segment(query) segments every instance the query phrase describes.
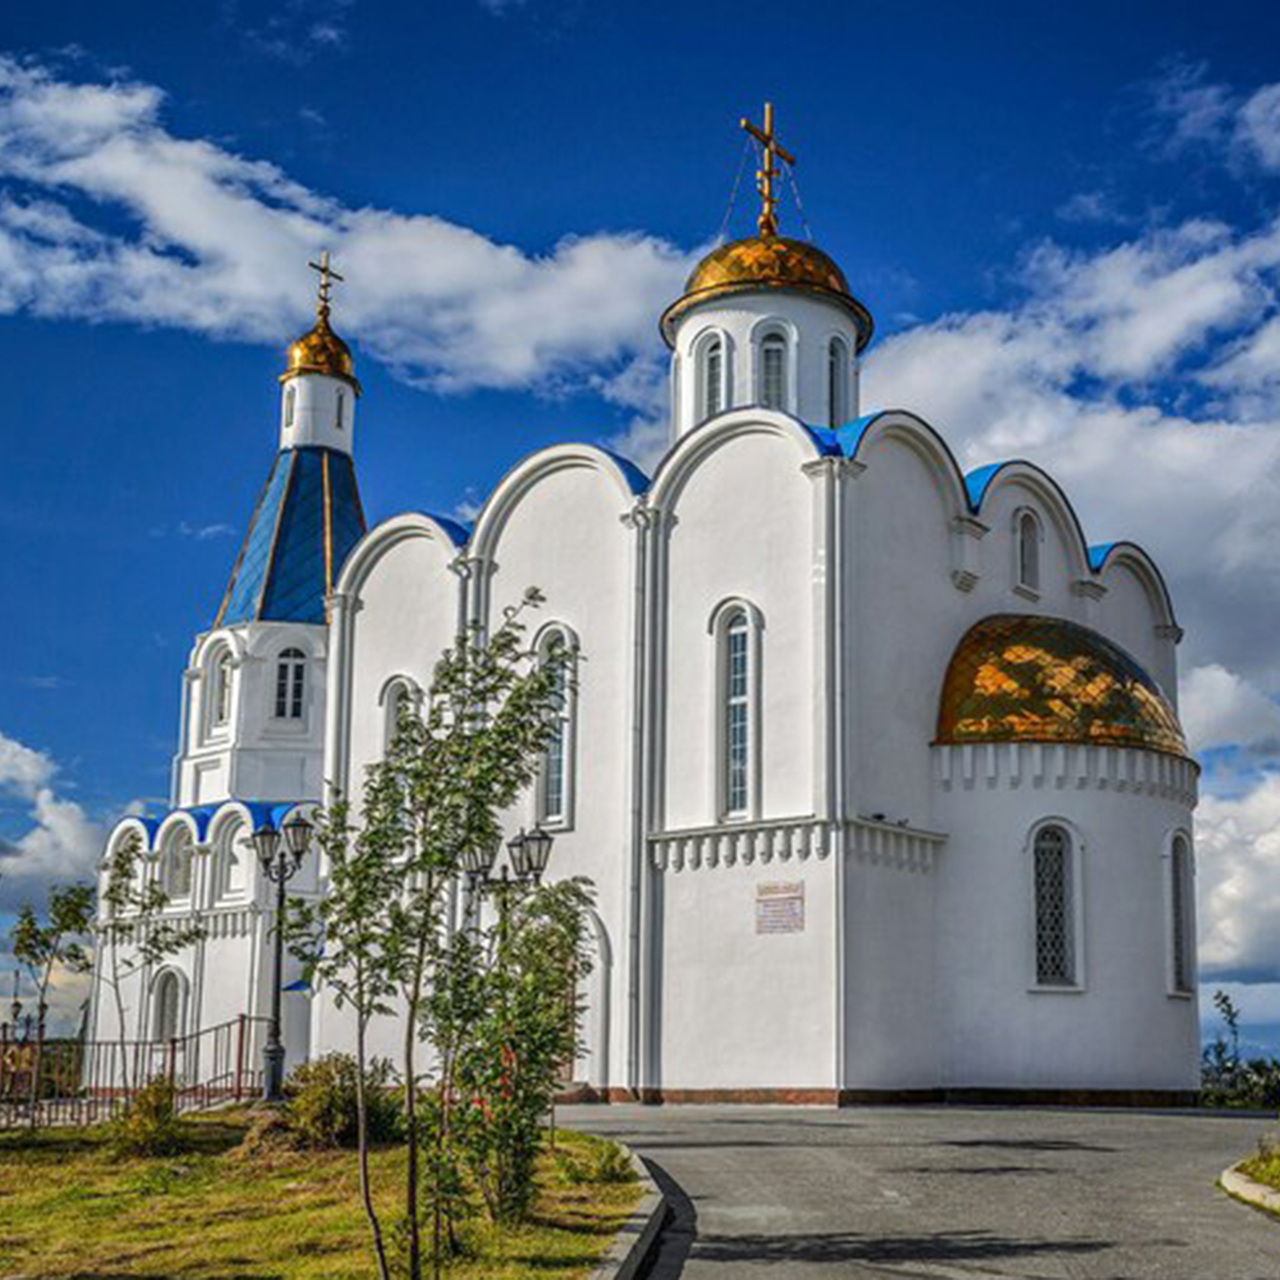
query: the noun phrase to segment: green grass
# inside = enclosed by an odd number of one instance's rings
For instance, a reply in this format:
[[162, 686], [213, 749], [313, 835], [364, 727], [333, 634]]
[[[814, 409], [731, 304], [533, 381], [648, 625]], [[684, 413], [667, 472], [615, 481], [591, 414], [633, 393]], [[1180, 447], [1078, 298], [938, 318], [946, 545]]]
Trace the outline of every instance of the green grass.
[[[0, 1133], [0, 1275], [16, 1278], [77, 1277], [81, 1280], [176, 1277], [198, 1280], [332, 1280], [372, 1276], [367, 1225], [359, 1203], [357, 1173], [351, 1152], [278, 1153], [252, 1162], [233, 1154], [248, 1122], [235, 1115], [184, 1122], [190, 1148], [178, 1157], [113, 1161], [100, 1130], [50, 1130], [37, 1133]], [[477, 1214], [468, 1230], [474, 1257], [452, 1263], [450, 1280], [512, 1280], [533, 1275], [554, 1280], [585, 1276], [640, 1198], [637, 1184], [565, 1186], [549, 1154], [539, 1164], [539, 1196], [531, 1223], [500, 1231]], [[404, 1161], [403, 1149], [387, 1148], [373, 1154], [375, 1190], [389, 1230], [393, 1229]], [[561, 1131], [556, 1144], [580, 1159], [600, 1140]]]
[[1240, 1164], [1240, 1171], [1253, 1180], [1273, 1190], [1280, 1191], [1280, 1154], [1259, 1154]]

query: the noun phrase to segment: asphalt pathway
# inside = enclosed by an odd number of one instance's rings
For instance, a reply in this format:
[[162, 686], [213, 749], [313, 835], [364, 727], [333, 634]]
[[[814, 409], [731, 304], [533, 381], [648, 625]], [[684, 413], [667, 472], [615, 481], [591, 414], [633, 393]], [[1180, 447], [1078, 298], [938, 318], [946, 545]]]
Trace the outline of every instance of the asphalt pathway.
[[645, 1157], [676, 1208], [648, 1274], [651, 1280], [718, 1280], [767, 1273], [777, 1280], [820, 1276], [978, 1280], [984, 1277], [1097, 1277], [1109, 1280], [1280, 1280], [1280, 1222], [1233, 1201], [1214, 1186], [1220, 1171], [1253, 1149], [1258, 1135], [1275, 1121], [1212, 1113], [953, 1108], [798, 1109], [792, 1108], [611, 1106], [564, 1108], [560, 1121], [624, 1140]]

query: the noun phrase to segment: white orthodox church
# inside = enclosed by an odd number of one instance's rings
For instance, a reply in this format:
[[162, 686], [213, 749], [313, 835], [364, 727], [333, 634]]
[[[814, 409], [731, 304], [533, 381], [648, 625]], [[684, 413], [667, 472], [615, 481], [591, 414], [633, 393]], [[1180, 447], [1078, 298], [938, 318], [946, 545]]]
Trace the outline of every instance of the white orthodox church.
[[[411, 511], [366, 530], [352, 458], [361, 390], [348, 347], [330, 326], [327, 276], [316, 326], [288, 349], [277, 453], [220, 606], [188, 658], [171, 811], [121, 822], [109, 842], [140, 834], [177, 917], [199, 917], [207, 936], [127, 990], [128, 1036], [164, 1039], [270, 1007], [272, 897], [244, 837], [338, 791], [358, 796], [365, 769], [384, 752], [401, 697], [428, 682], [436, 659], [466, 622], [486, 623], [536, 585], [546, 596], [536, 643], [577, 645], [585, 658], [539, 784], [509, 817], [512, 830], [538, 822], [555, 834], [549, 876], [585, 875], [595, 883], [594, 954], [578, 1083], [598, 1099], [844, 1102], [925, 1099], [1187, 1102], [1198, 1081], [1192, 825], [1198, 777], [1175, 715], [1177, 624], [1161, 571], [1135, 542], [1088, 543], [1067, 495], [1035, 462], [1014, 458], [963, 474], [941, 433], [908, 411], [861, 412], [858, 373], [873, 321], [834, 261], [814, 245], [778, 234], [771, 189], [780, 148], [765, 123], [759, 233], [711, 251], [660, 320], [670, 352], [671, 444], [651, 476], [594, 444], [557, 444], [514, 463], [470, 526]], [[289, 1064], [353, 1044], [350, 1016], [285, 973], [284, 1028]], [[325, 869], [310, 856], [290, 891], [323, 895]], [[114, 1002], [95, 993], [96, 1036], [117, 1036]], [[374, 1052], [388, 1053], [398, 1032], [390, 1018], [378, 1028]]]

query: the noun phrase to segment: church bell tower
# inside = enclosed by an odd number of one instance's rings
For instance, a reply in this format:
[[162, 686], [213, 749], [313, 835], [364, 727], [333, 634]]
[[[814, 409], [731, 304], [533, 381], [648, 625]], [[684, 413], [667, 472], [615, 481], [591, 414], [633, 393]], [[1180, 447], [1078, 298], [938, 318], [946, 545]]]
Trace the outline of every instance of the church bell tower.
[[328, 630], [327, 599], [349, 552], [366, 531], [352, 455], [356, 404], [361, 391], [349, 347], [330, 325], [332, 285], [343, 278], [332, 269], [327, 251], [312, 266], [320, 276], [315, 324], [288, 347], [287, 366], [281, 377], [279, 446], [211, 628], [196, 639], [185, 675], [180, 749], [174, 763], [172, 803], [177, 806], [200, 806], [230, 799], [277, 802], [317, 799], [321, 796]]

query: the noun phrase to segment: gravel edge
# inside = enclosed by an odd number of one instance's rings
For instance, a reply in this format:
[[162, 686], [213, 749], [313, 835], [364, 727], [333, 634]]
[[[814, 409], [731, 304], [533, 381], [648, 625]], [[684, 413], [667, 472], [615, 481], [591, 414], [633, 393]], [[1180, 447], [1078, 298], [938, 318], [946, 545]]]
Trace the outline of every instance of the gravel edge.
[[638, 1272], [656, 1241], [666, 1216], [668, 1205], [665, 1197], [652, 1178], [640, 1157], [626, 1144], [618, 1143], [630, 1159], [642, 1189], [642, 1196], [639, 1204], [619, 1230], [612, 1244], [590, 1276], [590, 1280], [631, 1280]]

